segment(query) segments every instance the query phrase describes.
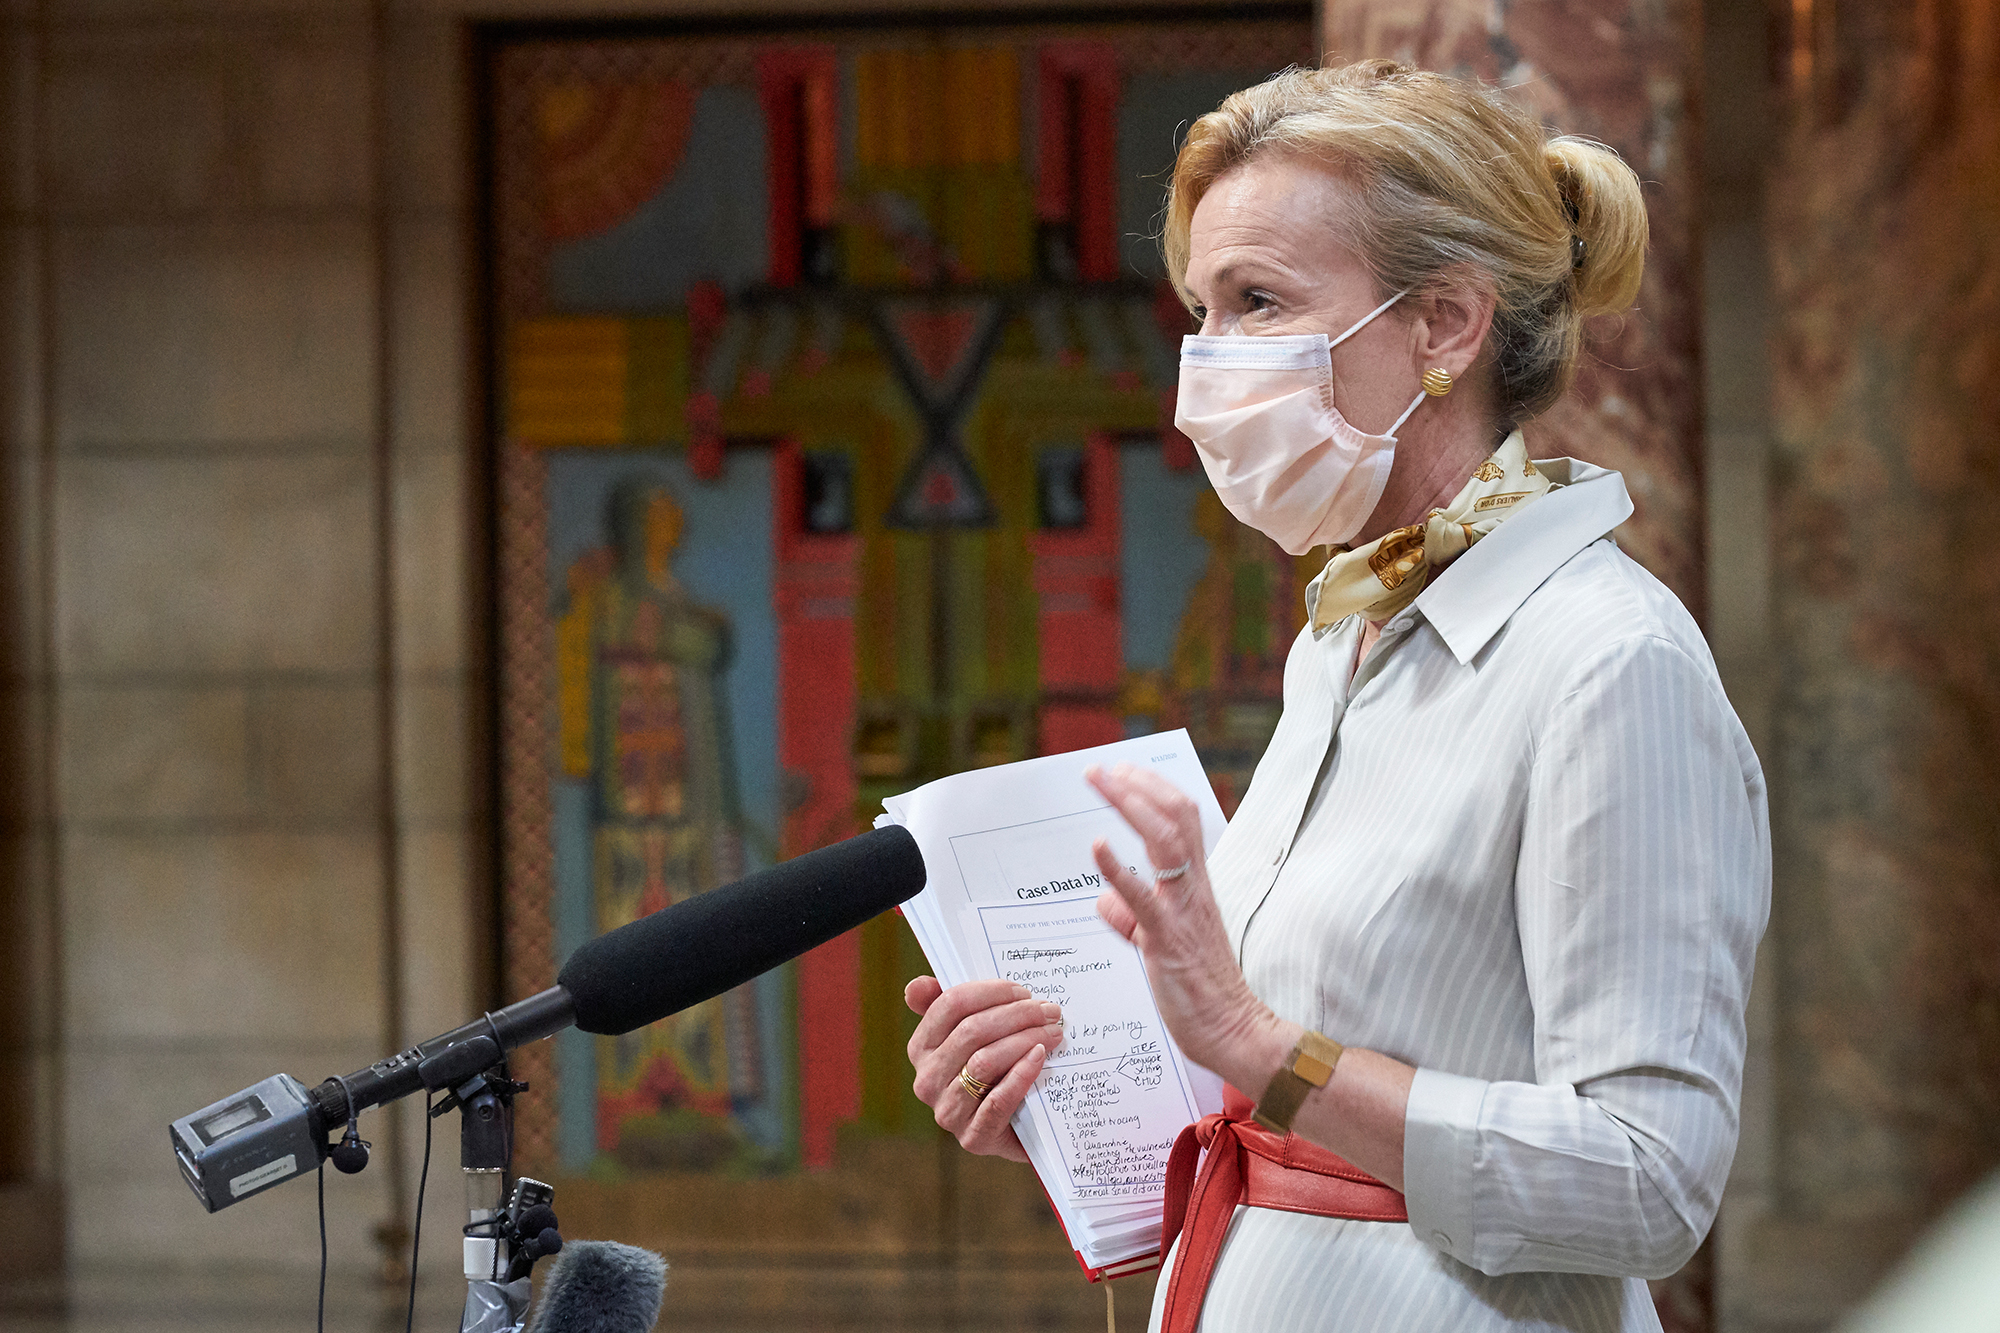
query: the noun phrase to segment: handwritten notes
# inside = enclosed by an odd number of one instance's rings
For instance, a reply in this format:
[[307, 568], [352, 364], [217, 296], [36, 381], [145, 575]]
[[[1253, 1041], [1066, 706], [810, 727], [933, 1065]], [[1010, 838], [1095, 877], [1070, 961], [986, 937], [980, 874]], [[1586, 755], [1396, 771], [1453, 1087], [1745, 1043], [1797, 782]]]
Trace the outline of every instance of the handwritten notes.
[[1106, 887], [1090, 851], [1098, 838], [1135, 874], [1150, 874], [1142, 840], [1080, 778], [1088, 764], [1147, 763], [1195, 797], [1202, 810], [1205, 844], [1212, 846], [1224, 823], [1184, 732], [948, 777], [885, 803], [889, 819], [908, 827], [924, 851], [929, 884], [904, 910], [941, 981], [950, 985], [982, 976], [1010, 979], [1063, 1007], [1065, 1031], [1013, 1123], [1086, 1266], [1125, 1261], [1154, 1244], [1168, 1156], [1179, 1130], [1220, 1104], [1220, 1079], [1186, 1062], [1164, 1026], [1138, 951], [1098, 917], [1094, 906]]
[[1036, 1087], [1040, 1095], [1032, 1110], [1043, 1118], [1051, 1141], [1059, 1148], [1070, 1192], [1078, 1199], [1159, 1198], [1173, 1136], [1197, 1116], [1192, 1089], [1180, 1078], [1168, 1078], [1167, 1036], [1136, 950], [1091, 911], [1015, 906], [980, 908], [979, 917], [997, 973], [1064, 1007], [1066, 1038], [1050, 1057]]

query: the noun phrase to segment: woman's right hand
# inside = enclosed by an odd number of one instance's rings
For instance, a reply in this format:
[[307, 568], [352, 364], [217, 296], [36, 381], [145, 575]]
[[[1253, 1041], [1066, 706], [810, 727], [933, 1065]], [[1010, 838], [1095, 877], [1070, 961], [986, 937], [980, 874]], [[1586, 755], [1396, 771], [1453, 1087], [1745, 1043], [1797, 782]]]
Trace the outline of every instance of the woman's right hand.
[[[914, 1092], [933, 1110], [935, 1121], [969, 1151], [1026, 1163], [1028, 1157], [1009, 1123], [1049, 1055], [1065, 1036], [1059, 1006], [1034, 999], [1027, 987], [1003, 980], [974, 981], [945, 990], [933, 976], [919, 976], [906, 985], [905, 1003], [922, 1018], [907, 1048], [915, 1071]], [[959, 1081], [961, 1071], [969, 1069], [973, 1078], [991, 1087], [985, 1098], [976, 1100]]]

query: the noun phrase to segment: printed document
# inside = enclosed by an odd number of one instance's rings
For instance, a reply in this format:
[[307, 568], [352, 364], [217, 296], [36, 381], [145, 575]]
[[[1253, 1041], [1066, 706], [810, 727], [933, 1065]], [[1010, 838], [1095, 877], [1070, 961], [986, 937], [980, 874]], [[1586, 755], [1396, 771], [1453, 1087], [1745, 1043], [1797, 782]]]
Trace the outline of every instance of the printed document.
[[928, 886], [902, 910], [944, 986], [985, 978], [1006, 978], [1063, 1007], [1065, 1032], [1013, 1122], [1087, 1273], [1135, 1271], [1156, 1261], [1166, 1165], [1175, 1136], [1199, 1116], [1221, 1109], [1221, 1080], [1187, 1061], [1166, 1031], [1137, 950], [1096, 915], [1095, 902], [1107, 889], [1090, 849], [1102, 837], [1118, 860], [1147, 882], [1157, 869], [1146, 860], [1143, 842], [1082, 777], [1085, 768], [1123, 763], [1152, 768], [1198, 803], [1206, 852], [1226, 823], [1185, 730], [955, 775], [888, 800], [881, 820], [908, 827], [924, 854]]

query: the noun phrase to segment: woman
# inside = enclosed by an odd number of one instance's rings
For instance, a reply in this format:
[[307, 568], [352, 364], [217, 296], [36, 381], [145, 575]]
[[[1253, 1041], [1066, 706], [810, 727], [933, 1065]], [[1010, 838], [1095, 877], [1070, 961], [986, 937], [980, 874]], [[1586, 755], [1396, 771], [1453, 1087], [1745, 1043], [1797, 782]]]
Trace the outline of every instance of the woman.
[[[1769, 899], [1769, 849], [1762, 775], [1692, 618], [1607, 536], [1632, 510], [1619, 475], [1568, 458], [1531, 462], [1518, 427], [1561, 397], [1574, 373], [1585, 317], [1626, 307], [1638, 289], [1647, 227], [1636, 178], [1603, 146], [1546, 135], [1530, 117], [1476, 86], [1375, 61], [1332, 70], [1292, 72], [1235, 95], [1192, 128], [1171, 182], [1166, 245], [1171, 271], [1202, 327], [1184, 348], [1179, 418], [1231, 512], [1295, 552], [1333, 545], [1287, 665], [1283, 719], [1229, 828], [1205, 863], [1193, 804], [1149, 772], [1097, 772], [1094, 785], [1144, 839], [1156, 878], [1140, 880], [1098, 848], [1105, 918], [1139, 947], [1168, 1025], [1187, 1054], [1232, 1086], [1231, 1110], [1182, 1140], [1155, 1329], [1658, 1329], [1643, 1280], [1675, 1271], [1712, 1222], [1735, 1146], [1747, 990]], [[1007, 1122], [1061, 1033], [1059, 1011], [998, 981], [940, 990], [921, 977], [909, 985], [917, 1092], [969, 1150], [1022, 1158]]]

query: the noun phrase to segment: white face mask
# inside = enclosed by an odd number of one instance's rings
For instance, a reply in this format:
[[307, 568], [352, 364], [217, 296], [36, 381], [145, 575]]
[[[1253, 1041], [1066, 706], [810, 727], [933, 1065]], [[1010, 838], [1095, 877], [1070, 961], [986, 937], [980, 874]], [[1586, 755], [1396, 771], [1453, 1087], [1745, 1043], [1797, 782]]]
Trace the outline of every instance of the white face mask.
[[1220, 500], [1240, 521], [1263, 532], [1290, 554], [1302, 555], [1317, 546], [1345, 544], [1358, 532], [1379, 501], [1393, 465], [1396, 433], [1426, 395], [1421, 391], [1385, 435], [1368, 435], [1347, 422], [1333, 404], [1330, 351], [1408, 294], [1400, 291], [1337, 337], [1320, 334], [1289, 336], [1184, 336], [1175, 424], [1193, 442]]

